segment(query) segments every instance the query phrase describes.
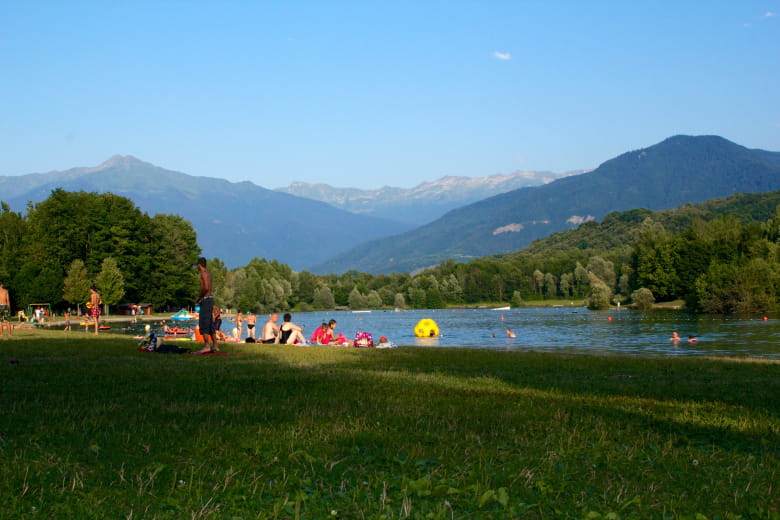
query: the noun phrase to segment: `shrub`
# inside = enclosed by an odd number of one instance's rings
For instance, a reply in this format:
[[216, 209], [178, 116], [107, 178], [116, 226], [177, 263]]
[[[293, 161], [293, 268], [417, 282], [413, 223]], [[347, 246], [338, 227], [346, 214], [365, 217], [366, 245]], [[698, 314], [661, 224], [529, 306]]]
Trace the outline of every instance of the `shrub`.
[[612, 297], [612, 290], [599, 277], [592, 273], [589, 273], [589, 278], [591, 290], [587, 300], [587, 307], [592, 310], [608, 309], [610, 306], [610, 301]]
[[652, 308], [655, 302], [655, 298], [651, 290], [643, 287], [632, 292], [631, 299], [635, 307], [640, 310], [647, 310]]

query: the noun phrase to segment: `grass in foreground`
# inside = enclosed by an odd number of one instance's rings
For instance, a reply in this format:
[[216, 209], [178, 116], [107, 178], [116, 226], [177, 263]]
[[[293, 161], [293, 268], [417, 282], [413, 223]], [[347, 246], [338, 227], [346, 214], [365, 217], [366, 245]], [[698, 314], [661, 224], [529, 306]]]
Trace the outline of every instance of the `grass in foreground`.
[[135, 341], [121, 337], [42, 331], [20, 331], [12, 340], [0, 339], [0, 518], [310, 518], [780, 518], [780, 406], [780, 363], [731, 360], [570, 356], [449, 349], [374, 350], [225, 345], [232, 357], [146, 354], [135, 352]]

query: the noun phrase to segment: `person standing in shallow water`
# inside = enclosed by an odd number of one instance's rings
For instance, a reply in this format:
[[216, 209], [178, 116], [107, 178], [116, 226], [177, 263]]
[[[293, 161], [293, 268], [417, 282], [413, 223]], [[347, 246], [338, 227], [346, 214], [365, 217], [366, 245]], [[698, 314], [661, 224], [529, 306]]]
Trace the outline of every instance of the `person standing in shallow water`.
[[[200, 289], [198, 300], [200, 306], [199, 317], [199, 330], [204, 340], [204, 346], [197, 354], [202, 354], [212, 352], [219, 352], [213, 318], [213, 311], [214, 301], [212, 287], [212, 278], [210, 273], [206, 267], [207, 263], [205, 257], [200, 257], [197, 262], [197, 267], [199, 271]], [[211, 346], [208, 344], [211, 340]]]

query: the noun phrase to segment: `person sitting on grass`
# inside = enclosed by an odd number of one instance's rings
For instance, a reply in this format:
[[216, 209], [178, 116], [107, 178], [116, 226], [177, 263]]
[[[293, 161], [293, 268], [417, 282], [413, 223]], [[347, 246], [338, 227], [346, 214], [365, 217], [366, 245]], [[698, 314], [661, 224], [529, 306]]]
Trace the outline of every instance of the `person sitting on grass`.
[[291, 313], [285, 313], [283, 317], [283, 322], [280, 328], [279, 343], [288, 345], [297, 344], [304, 346], [308, 346], [305, 338], [302, 332], [302, 328], [291, 322]]
[[337, 325], [336, 320], [331, 319], [328, 323], [326, 328], [321, 337], [321, 344], [340, 345], [349, 345], [349, 340], [344, 336], [340, 333], [336, 336], [335, 329]]
[[323, 335], [326, 334], [328, 327], [327, 323], [323, 322], [313, 333], [310, 339], [310, 343], [315, 344], [327, 344], [327, 338], [323, 338]]
[[279, 330], [279, 326], [277, 325], [278, 319], [278, 314], [274, 312], [269, 315], [269, 319], [264, 325], [261, 332], [261, 343], [266, 344], [271, 344], [278, 343]]

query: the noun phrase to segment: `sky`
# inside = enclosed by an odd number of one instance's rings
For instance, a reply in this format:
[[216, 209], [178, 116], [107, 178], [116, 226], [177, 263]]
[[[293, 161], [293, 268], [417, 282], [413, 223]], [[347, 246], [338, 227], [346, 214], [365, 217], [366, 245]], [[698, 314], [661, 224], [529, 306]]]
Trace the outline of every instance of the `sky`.
[[35, 1], [0, 0], [0, 177], [98, 165], [115, 154], [130, 155], [165, 168], [195, 175], [253, 182], [269, 189], [299, 181], [354, 188], [410, 187], [448, 175], [474, 177], [533, 170], [561, 172], [592, 168], [621, 153], [650, 146], [674, 134], [719, 135], [747, 147], [780, 151], [780, 0], [646, 1], [365, 1]]

